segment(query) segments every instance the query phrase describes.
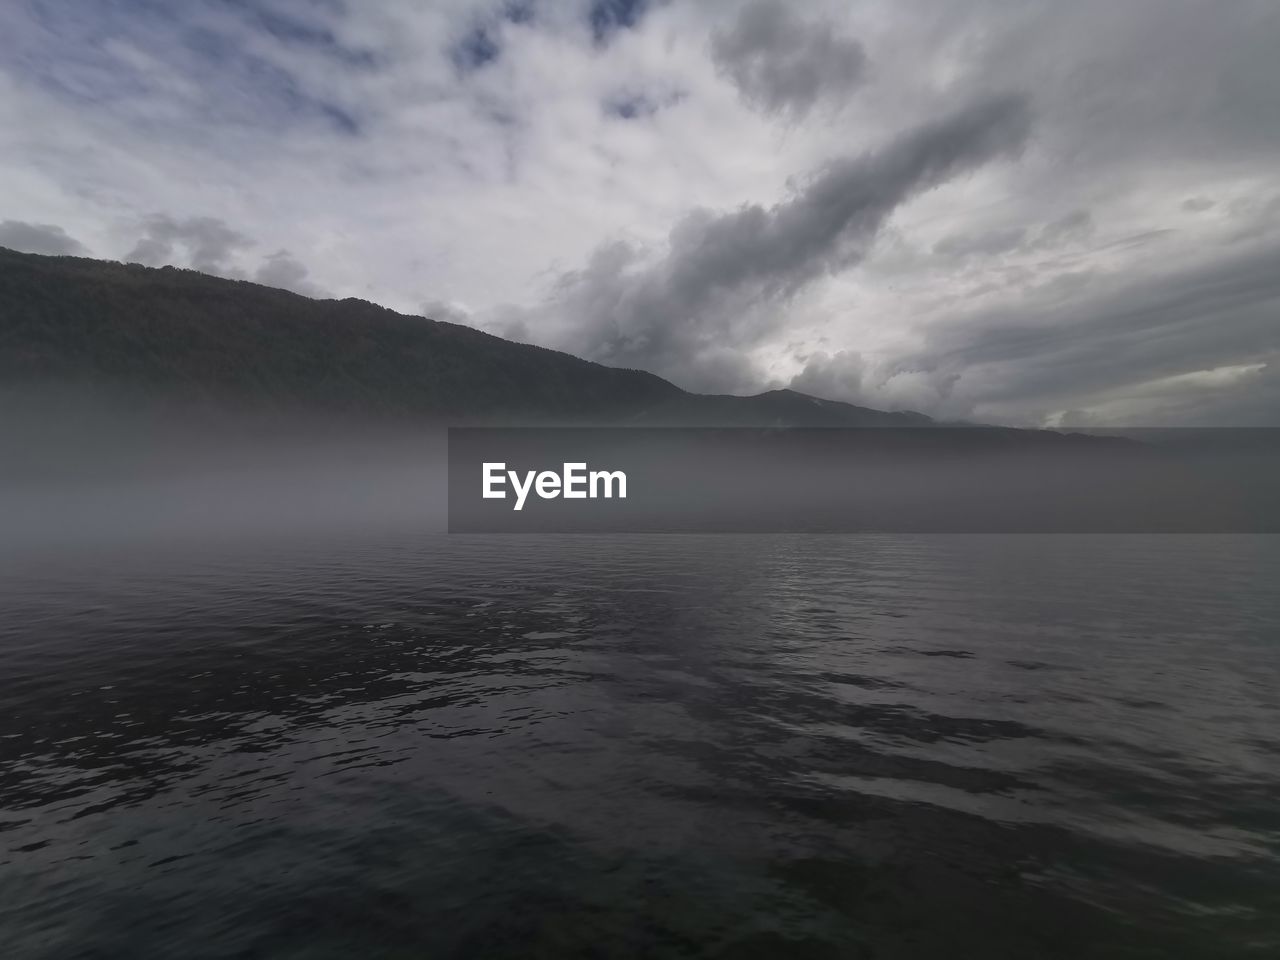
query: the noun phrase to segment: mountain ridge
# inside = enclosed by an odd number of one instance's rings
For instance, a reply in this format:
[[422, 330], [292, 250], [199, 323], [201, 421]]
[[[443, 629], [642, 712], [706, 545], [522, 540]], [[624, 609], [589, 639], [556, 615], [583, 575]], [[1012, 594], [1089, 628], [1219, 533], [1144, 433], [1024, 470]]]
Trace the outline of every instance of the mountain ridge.
[[483, 422], [633, 423], [642, 425], [843, 426], [917, 426], [935, 423], [923, 414], [886, 412], [782, 389], [746, 396], [693, 394], [647, 371], [607, 366], [544, 347], [513, 342], [472, 327], [397, 312], [359, 298], [317, 299], [248, 281], [229, 279], [171, 266], [157, 268], [89, 258], [28, 254], [0, 247], [0, 381], [10, 385], [58, 383], [125, 392], [144, 398], [207, 406]]

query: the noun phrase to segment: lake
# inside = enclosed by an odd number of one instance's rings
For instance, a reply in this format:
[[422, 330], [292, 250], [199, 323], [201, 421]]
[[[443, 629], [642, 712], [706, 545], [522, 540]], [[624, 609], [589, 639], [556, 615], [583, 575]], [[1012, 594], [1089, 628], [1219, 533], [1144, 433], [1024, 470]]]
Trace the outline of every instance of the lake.
[[95, 548], [5, 555], [0, 567], [0, 951], [6, 958], [875, 957], [1276, 957], [1280, 947], [1280, 538], [1265, 536], [822, 536], [464, 536], [402, 535]]

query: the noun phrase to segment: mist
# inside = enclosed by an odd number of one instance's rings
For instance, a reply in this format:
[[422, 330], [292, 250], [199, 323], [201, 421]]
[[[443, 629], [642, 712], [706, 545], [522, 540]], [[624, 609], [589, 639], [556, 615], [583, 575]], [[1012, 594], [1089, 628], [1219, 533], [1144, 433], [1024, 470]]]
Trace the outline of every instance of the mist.
[[150, 545], [243, 545], [445, 530], [447, 491], [445, 431], [441, 426], [228, 413], [146, 403], [69, 388], [8, 390], [0, 409], [0, 444], [11, 453], [0, 462], [0, 550], [11, 555]]

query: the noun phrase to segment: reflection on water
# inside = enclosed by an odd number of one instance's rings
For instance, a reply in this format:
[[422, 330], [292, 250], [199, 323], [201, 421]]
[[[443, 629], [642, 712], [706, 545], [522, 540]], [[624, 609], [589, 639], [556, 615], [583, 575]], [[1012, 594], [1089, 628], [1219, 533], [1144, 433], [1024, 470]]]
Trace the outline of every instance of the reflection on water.
[[1077, 957], [1272, 957], [1280, 950], [1280, 546], [1270, 537], [434, 537], [255, 550], [5, 559], [0, 590], [0, 940], [6, 957]]

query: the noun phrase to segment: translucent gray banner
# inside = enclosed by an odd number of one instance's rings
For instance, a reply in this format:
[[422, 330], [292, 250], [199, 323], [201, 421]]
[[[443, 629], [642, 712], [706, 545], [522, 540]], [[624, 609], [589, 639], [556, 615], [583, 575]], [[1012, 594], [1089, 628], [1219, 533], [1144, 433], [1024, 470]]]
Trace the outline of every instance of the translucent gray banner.
[[449, 430], [449, 530], [456, 533], [783, 532], [1023, 532], [1027, 533], [1280, 532], [1280, 430], [1142, 430], [1090, 435], [978, 427], [844, 429], [662, 428], [456, 428]]

